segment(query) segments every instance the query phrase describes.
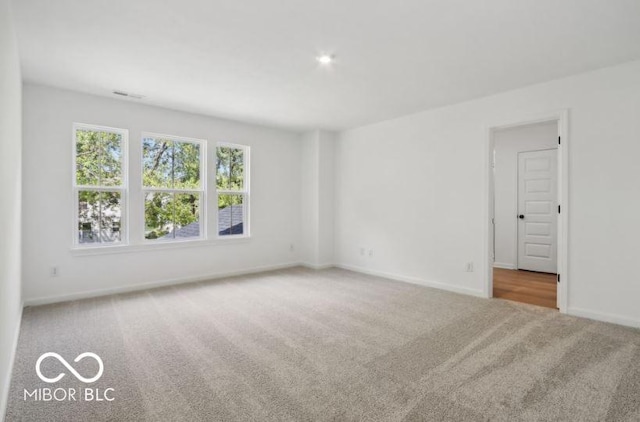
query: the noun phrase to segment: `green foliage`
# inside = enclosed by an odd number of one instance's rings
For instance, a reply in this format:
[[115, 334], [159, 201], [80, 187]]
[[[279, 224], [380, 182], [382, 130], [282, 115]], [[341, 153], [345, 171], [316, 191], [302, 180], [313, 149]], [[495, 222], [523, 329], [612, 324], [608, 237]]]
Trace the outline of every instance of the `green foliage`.
[[[143, 183], [145, 187], [176, 189], [200, 189], [200, 146], [194, 143], [173, 141], [165, 139], [144, 138], [143, 143]], [[151, 239], [161, 237], [167, 234], [174, 228], [182, 227], [197, 221], [199, 217], [199, 194], [180, 194], [155, 192], [148, 194], [145, 203], [145, 222], [147, 229], [146, 238]]]
[[[217, 189], [223, 191], [241, 191], [244, 187], [244, 152], [242, 149], [229, 147], [219, 147], [217, 150], [216, 179]], [[228, 195], [222, 194], [218, 196], [218, 208], [220, 209], [232, 205], [238, 205], [242, 203], [242, 195]]]
[[84, 129], [76, 130], [76, 183], [80, 186], [118, 186], [122, 185], [122, 138], [120, 134], [101, 131], [95, 131]]
[[[143, 143], [143, 185], [148, 188], [200, 190], [201, 149], [199, 144], [159, 138], [144, 138]], [[118, 187], [122, 185], [122, 135], [110, 132], [81, 129], [76, 131], [76, 181], [79, 186]], [[150, 192], [145, 197], [145, 212], [146, 238], [153, 239], [167, 235], [171, 230], [188, 225], [199, 220], [200, 195], [196, 193]], [[121, 198], [119, 192], [101, 192], [88, 190], [79, 191], [79, 229], [98, 237], [98, 231], [107, 228], [119, 236]], [[218, 198], [218, 208], [243, 204], [244, 174], [244, 149], [230, 147], [219, 147], [216, 151], [216, 187], [221, 192]]]
[[244, 194], [220, 194], [218, 197], [218, 209], [222, 209], [232, 205], [243, 205]]
[[196, 190], [200, 188], [200, 146], [194, 143], [174, 141], [163, 139], [144, 138], [143, 143], [143, 183], [145, 187], [177, 189], [192, 189]]
[[199, 194], [189, 194], [165, 193], [155, 192], [147, 194], [145, 202], [145, 220], [147, 229], [146, 238], [151, 239], [161, 237], [169, 233], [174, 228], [180, 228], [199, 220]]
[[173, 210], [168, 208], [172, 206], [173, 200], [173, 195], [166, 193], [150, 193], [146, 195], [145, 202], [145, 223], [148, 233], [144, 236], [149, 239], [153, 239], [164, 236], [169, 232], [167, 228], [173, 221]]
[[[122, 136], [116, 133], [83, 129], [77, 129], [76, 134], [76, 182], [77, 186], [117, 187], [122, 185]], [[98, 191], [86, 189], [78, 191], [78, 218], [80, 242], [108, 242], [120, 240], [121, 204], [121, 194], [117, 191]]]

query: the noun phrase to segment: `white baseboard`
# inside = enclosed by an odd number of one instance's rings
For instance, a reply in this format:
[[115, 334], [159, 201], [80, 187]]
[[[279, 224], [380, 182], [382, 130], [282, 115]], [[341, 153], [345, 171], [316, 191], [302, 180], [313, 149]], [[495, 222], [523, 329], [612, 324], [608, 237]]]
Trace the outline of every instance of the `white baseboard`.
[[22, 302], [20, 308], [14, 336], [11, 346], [12, 347], [9, 359], [9, 366], [7, 376], [5, 380], [1, 380], [0, 397], [0, 422], [4, 421], [7, 409], [11, 379], [16, 356], [17, 349], [21, 325], [24, 306], [24, 302]]
[[333, 268], [335, 264], [330, 263], [324, 264], [315, 264], [303, 262], [300, 265], [310, 269], [319, 270], [327, 269], [329, 268]]
[[298, 262], [256, 267], [240, 270], [213, 273], [190, 277], [170, 279], [104, 289], [99, 289], [80, 292], [62, 295], [31, 298], [25, 300], [24, 306], [34, 306], [89, 298], [136, 291], [154, 288], [216, 279], [234, 276], [251, 274], [294, 267], [304, 265]]
[[[476, 290], [447, 284], [439, 282], [430, 281], [417, 278], [371, 270], [361, 267], [344, 264], [336, 264], [335, 267], [361, 273], [425, 286], [458, 293], [484, 298], [486, 297], [482, 290]], [[567, 314], [574, 316], [636, 328], [640, 328], [640, 320], [618, 315], [592, 311], [580, 308], [571, 307], [567, 310]]]
[[477, 297], [486, 298], [486, 297], [483, 291], [464, 287], [456, 286], [440, 282], [426, 280], [415, 277], [401, 275], [366, 269], [367, 268], [344, 264], [336, 264], [335, 267], [351, 271], [390, 279], [434, 288]]
[[504, 269], [515, 270], [516, 268], [516, 266], [512, 264], [495, 262], [493, 264], [494, 269], [495, 268], [499, 268]]
[[604, 313], [583, 309], [581, 308], [569, 307], [567, 311], [568, 315], [576, 316], [600, 321], [607, 322], [630, 327], [636, 328], [640, 328], [640, 320], [634, 319], [619, 315], [613, 314]]

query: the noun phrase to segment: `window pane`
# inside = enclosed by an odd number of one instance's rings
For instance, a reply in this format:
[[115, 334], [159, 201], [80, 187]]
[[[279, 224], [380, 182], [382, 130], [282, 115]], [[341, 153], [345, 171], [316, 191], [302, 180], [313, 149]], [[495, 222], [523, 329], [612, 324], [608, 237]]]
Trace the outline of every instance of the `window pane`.
[[148, 138], [143, 138], [143, 185], [148, 187], [173, 188], [173, 142], [168, 140]]
[[160, 239], [167, 235], [173, 228], [173, 209], [172, 205], [173, 199], [173, 194], [169, 193], [147, 193], [145, 197], [145, 239]]
[[100, 171], [100, 155], [99, 132], [88, 130], [76, 130], [76, 181], [77, 185], [99, 185]]
[[122, 201], [120, 192], [78, 191], [78, 241], [80, 244], [97, 243], [107, 243], [118, 242], [122, 240]]
[[118, 186], [122, 185], [122, 134], [100, 131], [96, 131], [85, 129], [80, 129], [76, 131], [76, 182], [78, 185], [93, 186]]
[[178, 238], [185, 238], [200, 237], [200, 221], [199, 217], [200, 199], [200, 194], [185, 194], [163, 193], [154, 192], [156, 193], [148, 193], [145, 198], [145, 238], [149, 239], [170, 240]]
[[100, 193], [93, 191], [78, 191], [78, 241], [80, 244], [95, 243], [100, 243], [99, 233]]
[[216, 182], [218, 190], [225, 190], [229, 188], [230, 172], [230, 161], [231, 149], [224, 147], [218, 147], [217, 150], [216, 174]]
[[234, 190], [242, 190], [244, 186], [244, 151], [241, 149], [231, 149], [230, 154], [230, 164], [229, 175], [230, 173], [229, 189]]
[[222, 194], [218, 196], [218, 232], [220, 236], [233, 235], [240, 235], [244, 234], [244, 194]]
[[174, 238], [195, 238], [200, 237], [200, 221], [199, 217], [200, 197], [198, 194], [175, 194], [174, 206], [175, 214], [175, 219], [174, 224], [175, 230], [171, 233]]
[[102, 243], [107, 243], [118, 242], [122, 240], [122, 213], [121, 192], [102, 192], [100, 195], [100, 238]]
[[200, 189], [200, 144], [185, 142], [174, 142], [174, 187], [180, 189]]
[[122, 136], [119, 134], [107, 132], [101, 132], [100, 153], [100, 159], [101, 169], [100, 176], [101, 180], [100, 184], [103, 186], [122, 186]]
[[216, 178], [217, 188], [220, 190], [242, 190], [244, 187], [244, 149], [226, 147], [217, 147], [217, 159]]

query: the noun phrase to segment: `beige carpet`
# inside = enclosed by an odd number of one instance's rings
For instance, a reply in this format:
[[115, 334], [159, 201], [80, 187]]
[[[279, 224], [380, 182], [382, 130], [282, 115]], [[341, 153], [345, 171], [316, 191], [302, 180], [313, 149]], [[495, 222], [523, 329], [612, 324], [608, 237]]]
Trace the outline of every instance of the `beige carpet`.
[[[271, 421], [450, 420], [455, 421], [516, 420], [640, 421], [640, 331], [562, 315], [552, 310], [498, 300], [484, 300], [335, 269], [320, 271], [294, 269], [25, 309], [6, 420], [45, 421], [204, 421]], [[24, 391], [42, 387], [83, 389], [88, 386], [97, 389], [115, 388], [112, 402], [81, 401], [41, 402], [23, 399]], [[42, 363], [42, 373], [49, 378], [64, 372], [66, 377], [54, 384], [46, 384], [35, 375], [35, 362], [44, 352], [57, 352], [85, 377], [96, 375], [98, 365], [88, 357], [75, 364], [72, 359], [86, 351], [98, 353], [104, 363], [104, 376], [92, 384], [83, 384], [58, 361], [50, 357]]]

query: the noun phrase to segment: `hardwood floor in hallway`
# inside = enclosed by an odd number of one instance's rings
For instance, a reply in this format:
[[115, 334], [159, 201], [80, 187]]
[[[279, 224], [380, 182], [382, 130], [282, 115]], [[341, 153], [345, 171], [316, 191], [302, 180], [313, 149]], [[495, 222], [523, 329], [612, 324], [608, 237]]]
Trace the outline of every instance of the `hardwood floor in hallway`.
[[519, 270], [511, 270], [498, 268], [494, 268], [493, 287], [493, 297], [531, 304], [548, 308], [557, 309], [557, 283], [555, 274], [542, 273]]

